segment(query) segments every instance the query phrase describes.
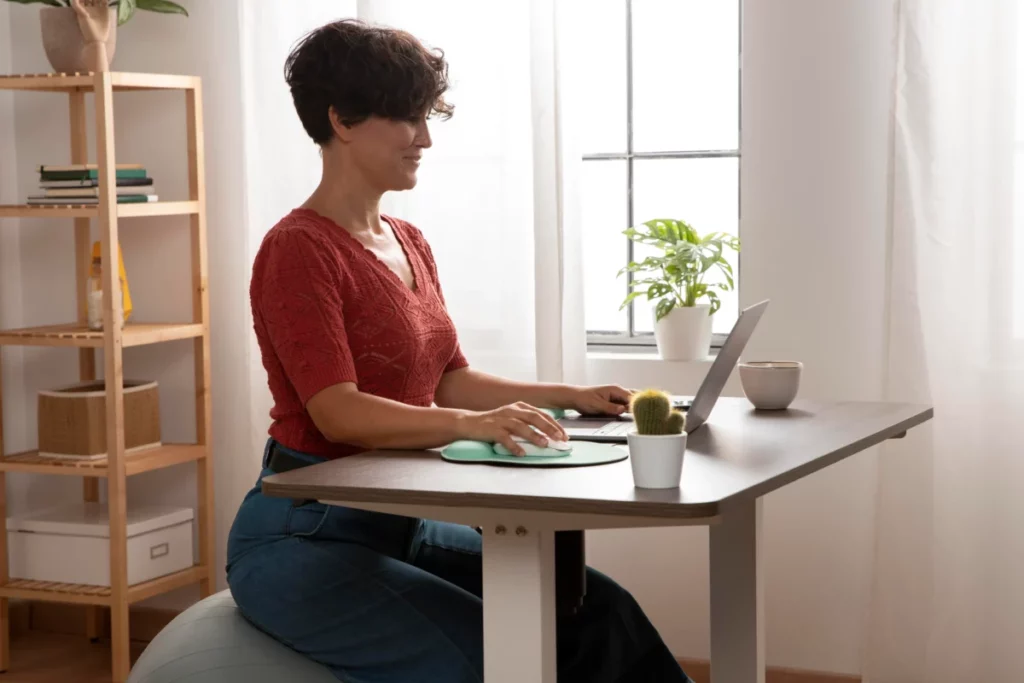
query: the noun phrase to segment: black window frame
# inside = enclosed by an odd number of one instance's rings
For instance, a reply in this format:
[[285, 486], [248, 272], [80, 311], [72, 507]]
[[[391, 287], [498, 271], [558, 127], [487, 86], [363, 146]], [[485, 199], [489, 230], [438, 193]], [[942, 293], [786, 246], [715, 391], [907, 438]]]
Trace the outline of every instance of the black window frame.
[[[627, 166], [627, 226], [635, 224], [634, 205], [634, 162], [638, 159], [692, 159], [737, 158], [737, 218], [740, 218], [740, 174], [742, 139], [742, 36], [743, 5], [742, 0], [737, 0], [739, 21], [737, 28], [739, 55], [737, 74], [737, 146], [735, 150], [713, 150], [636, 152], [633, 145], [633, 39], [632, 16], [633, 0], [623, 0], [625, 4], [626, 54], [626, 152], [583, 154], [583, 163], [599, 163], [603, 161], [625, 161]], [[655, 346], [656, 342], [652, 332], [636, 332], [635, 317], [635, 301], [627, 307], [627, 332], [586, 330], [588, 348], [596, 350], [608, 350], [613, 347], [642, 348]], [[632, 262], [634, 255], [634, 243], [624, 236], [626, 246], [626, 263]], [[725, 339], [725, 334], [715, 333], [712, 339], [712, 348], [719, 348]], [[633, 278], [631, 273], [627, 273], [623, 299], [629, 293]]]

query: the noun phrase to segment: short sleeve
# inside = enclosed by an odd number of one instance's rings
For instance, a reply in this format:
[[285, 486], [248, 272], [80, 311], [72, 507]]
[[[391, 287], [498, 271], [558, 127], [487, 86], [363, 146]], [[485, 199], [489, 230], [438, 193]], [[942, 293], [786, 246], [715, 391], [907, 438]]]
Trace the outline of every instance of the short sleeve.
[[335, 384], [357, 381], [357, 375], [346, 332], [344, 317], [344, 288], [343, 265], [333, 249], [307, 233], [287, 230], [268, 238], [261, 248], [252, 295], [254, 315], [262, 325], [263, 334], [280, 362], [286, 376], [296, 391], [303, 405], [318, 392]]

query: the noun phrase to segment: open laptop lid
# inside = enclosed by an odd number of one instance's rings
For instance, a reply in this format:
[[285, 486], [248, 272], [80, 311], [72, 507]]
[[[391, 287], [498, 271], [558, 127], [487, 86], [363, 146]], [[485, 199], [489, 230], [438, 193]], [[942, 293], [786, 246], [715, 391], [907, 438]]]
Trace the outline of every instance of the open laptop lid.
[[687, 413], [686, 424], [686, 432], [691, 433], [705, 423], [711, 412], [736, 364], [769, 302], [765, 300], [744, 309], [741, 313], [723, 345], [719, 350], [711, 367], [699, 388]]

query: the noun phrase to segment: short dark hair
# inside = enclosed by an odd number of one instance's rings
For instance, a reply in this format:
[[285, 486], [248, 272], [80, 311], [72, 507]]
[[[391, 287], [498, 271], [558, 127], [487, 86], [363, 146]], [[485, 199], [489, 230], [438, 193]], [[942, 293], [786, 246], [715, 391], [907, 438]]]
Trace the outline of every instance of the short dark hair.
[[397, 120], [410, 120], [436, 113], [448, 119], [455, 108], [442, 97], [449, 86], [446, 60], [441, 49], [429, 50], [416, 38], [407, 32], [393, 28], [373, 26], [359, 20], [347, 19], [330, 23], [308, 33], [295, 46], [285, 62], [285, 78], [289, 86], [297, 113], [305, 130], [318, 145], [325, 145], [334, 137], [328, 110], [333, 107], [343, 125], [352, 126], [374, 116]]

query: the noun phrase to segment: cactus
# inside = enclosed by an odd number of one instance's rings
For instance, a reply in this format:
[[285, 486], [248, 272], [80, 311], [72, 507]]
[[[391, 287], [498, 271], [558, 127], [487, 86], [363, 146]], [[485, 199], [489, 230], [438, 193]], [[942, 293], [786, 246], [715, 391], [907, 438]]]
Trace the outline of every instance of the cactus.
[[666, 429], [665, 434], [682, 434], [685, 428], [686, 418], [684, 414], [677, 410], [673, 410], [665, 424]]
[[671, 412], [671, 406], [670, 397], [664, 392], [652, 389], [648, 389], [634, 394], [630, 401], [631, 410], [637, 429], [637, 433], [646, 435], [659, 434], [664, 423], [668, 418]]
[[672, 410], [669, 394], [659, 390], [649, 389], [634, 394], [630, 402], [630, 407], [637, 429], [637, 433], [643, 435], [662, 435], [681, 434], [685, 426], [685, 415], [680, 412]]

